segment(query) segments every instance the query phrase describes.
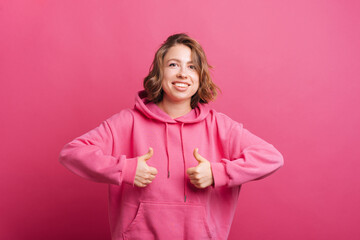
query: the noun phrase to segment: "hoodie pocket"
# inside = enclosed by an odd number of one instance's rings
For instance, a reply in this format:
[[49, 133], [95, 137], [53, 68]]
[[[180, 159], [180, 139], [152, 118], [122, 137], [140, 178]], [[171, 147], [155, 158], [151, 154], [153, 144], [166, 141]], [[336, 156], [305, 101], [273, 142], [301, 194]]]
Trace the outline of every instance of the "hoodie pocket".
[[123, 234], [124, 238], [129, 240], [146, 239], [187, 239], [191, 240], [208, 239], [212, 239], [213, 235], [206, 220], [206, 214], [204, 206], [198, 204], [166, 203], [140, 202], [137, 213], [135, 217]]

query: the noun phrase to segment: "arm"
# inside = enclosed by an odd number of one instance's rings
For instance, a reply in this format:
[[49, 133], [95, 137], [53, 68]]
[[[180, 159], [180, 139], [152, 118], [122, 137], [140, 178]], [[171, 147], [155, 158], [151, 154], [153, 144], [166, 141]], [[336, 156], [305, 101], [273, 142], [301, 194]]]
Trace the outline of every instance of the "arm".
[[212, 162], [211, 165], [214, 181], [214, 187], [226, 186], [231, 187], [239, 185], [253, 180], [257, 180], [265, 177], [274, 172], [283, 165], [283, 157], [280, 152], [276, 150], [274, 146], [270, 144], [243, 128], [242, 124], [234, 123], [234, 124], [230, 131], [230, 135], [228, 145], [230, 159], [223, 158], [220, 162]]
[[[101, 125], [94, 129], [75, 139], [64, 146], [60, 153], [59, 160], [64, 166], [74, 173], [89, 180], [119, 185], [123, 182], [130, 184], [133, 184], [137, 165], [137, 158], [128, 158], [124, 155], [114, 156], [114, 146], [115, 138], [114, 133], [115, 129], [110, 125], [111, 121], [106, 119]], [[123, 111], [117, 115], [117, 119], [123, 123], [132, 123], [132, 115], [127, 111]], [[125, 127], [116, 130], [124, 134], [124, 139], [126, 139], [127, 132], [130, 127]]]

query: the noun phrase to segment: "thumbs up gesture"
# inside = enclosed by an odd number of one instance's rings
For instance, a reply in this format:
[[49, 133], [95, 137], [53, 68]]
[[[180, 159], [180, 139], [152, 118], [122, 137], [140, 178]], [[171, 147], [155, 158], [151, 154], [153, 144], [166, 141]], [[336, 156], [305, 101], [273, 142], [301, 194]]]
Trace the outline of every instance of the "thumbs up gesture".
[[190, 179], [190, 181], [195, 187], [200, 188], [205, 188], [213, 184], [214, 181], [212, 172], [210, 162], [203, 157], [198, 153], [198, 148], [195, 148], [193, 154], [195, 158], [198, 162], [199, 163], [196, 167], [192, 167], [187, 169], [187, 173]]
[[134, 183], [137, 187], [145, 187], [152, 182], [158, 172], [156, 168], [148, 166], [146, 162], [148, 160], [153, 156], [153, 150], [150, 146], [148, 153], [142, 156], [138, 157], [138, 162], [135, 176]]

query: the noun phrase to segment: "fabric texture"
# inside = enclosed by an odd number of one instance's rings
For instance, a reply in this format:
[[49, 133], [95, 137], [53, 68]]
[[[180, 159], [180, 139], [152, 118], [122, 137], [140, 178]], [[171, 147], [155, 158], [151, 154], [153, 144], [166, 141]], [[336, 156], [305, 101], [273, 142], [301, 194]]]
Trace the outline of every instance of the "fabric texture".
[[[67, 168], [79, 176], [95, 181], [109, 184], [109, 221], [113, 240], [130, 239], [227, 239], [235, 211], [240, 190], [242, 184], [268, 176], [283, 165], [283, 157], [273, 146], [245, 129], [243, 125], [218, 112], [204, 104], [200, 104], [186, 115], [173, 119], [164, 112], [154, 103], [147, 101], [145, 91], [140, 91], [137, 96], [134, 109], [124, 109], [103, 122], [96, 128], [66, 144], [60, 153], [60, 162]], [[199, 148], [199, 153], [210, 162], [214, 180], [214, 185], [203, 189], [196, 188], [190, 181], [186, 173], [186, 169], [199, 165], [193, 154], [195, 148]], [[158, 173], [152, 183], [143, 188], [135, 187], [134, 182], [138, 157], [146, 154], [150, 146], [154, 149], [154, 154], [146, 163], [157, 169]]]

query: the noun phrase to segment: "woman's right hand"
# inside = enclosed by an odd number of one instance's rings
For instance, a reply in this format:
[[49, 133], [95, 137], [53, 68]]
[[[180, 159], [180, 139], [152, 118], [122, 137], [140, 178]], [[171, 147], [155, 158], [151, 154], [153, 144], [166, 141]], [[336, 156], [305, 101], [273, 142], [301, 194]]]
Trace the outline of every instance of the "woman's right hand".
[[146, 162], [148, 160], [153, 156], [153, 150], [150, 146], [148, 153], [142, 156], [138, 157], [138, 161], [135, 178], [134, 183], [137, 187], [145, 187], [152, 182], [158, 172], [156, 168], [148, 166]]

